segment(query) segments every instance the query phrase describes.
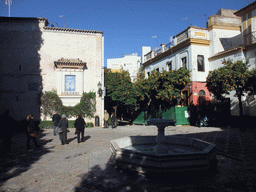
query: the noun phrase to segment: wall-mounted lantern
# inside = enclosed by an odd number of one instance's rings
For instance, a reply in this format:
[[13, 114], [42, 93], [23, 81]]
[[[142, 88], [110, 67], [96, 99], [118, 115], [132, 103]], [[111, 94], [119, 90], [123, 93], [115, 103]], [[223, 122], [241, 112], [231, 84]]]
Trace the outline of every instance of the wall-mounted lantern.
[[102, 96], [103, 92], [102, 88], [102, 84], [99, 82], [97, 86], [98, 86], [98, 93], [100, 97]]

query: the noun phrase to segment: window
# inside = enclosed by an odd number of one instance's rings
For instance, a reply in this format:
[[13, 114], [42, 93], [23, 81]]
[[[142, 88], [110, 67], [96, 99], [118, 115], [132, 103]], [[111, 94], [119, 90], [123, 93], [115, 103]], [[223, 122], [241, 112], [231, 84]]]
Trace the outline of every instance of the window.
[[65, 75], [65, 91], [76, 91], [76, 76], [74, 75]]
[[183, 57], [182, 60], [182, 67], [186, 69], [187, 69], [187, 57]]
[[168, 72], [169, 71], [173, 70], [172, 69], [172, 61], [168, 61], [169, 62], [166, 62]]
[[204, 72], [205, 71], [204, 66], [204, 56], [202, 55], [198, 55], [197, 57], [198, 71], [203, 71]]
[[156, 68], [156, 71], [159, 72], [159, 68]]
[[150, 76], [150, 72], [147, 72], [147, 75]]

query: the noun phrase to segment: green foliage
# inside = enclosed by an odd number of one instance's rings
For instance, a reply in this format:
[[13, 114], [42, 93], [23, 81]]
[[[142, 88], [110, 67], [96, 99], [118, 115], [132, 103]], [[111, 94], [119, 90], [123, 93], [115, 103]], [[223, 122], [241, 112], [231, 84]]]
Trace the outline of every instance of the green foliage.
[[[39, 125], [40, 129], [53, 129], [54, 126], [53, 121], [41, 121]], [[75, 122], [75, 120], [68, 120], [69, 128], [75, 128], [74, 124]], [[94, 127], [93, 123], [92, 122], [88, 122], [85, 127]]]
[[61, 111], [62, 103], [61, 99], [58, 96], [56, 90], [52, 90], [54, 91], [47, 91], [42, 94], [41, 101], [42, 111], [45, 116], [50, 115], [48, 116], [52, 116], [55, 112], [56, 111]]
[[40, 121], [39, 126], [40, 129], [53, 129], [54, 126], [53, 121]]
[[90, 128], [90, 127], [94, 127], [93, 123], [92, 122], [88, 122], [88, 124], [87, 122], [85, 127]]
[[[229, 92], [234, 90], [236, 92], [236, 96], [238, 96], [239, 103], [240, 115], [243, 115], [243, 113], [241, 97], [244, 93], [251, 89], [253, 89], [253, 80], [255, 83], [255, 78], [252, 78], [252, 74], [256, 74], [253, 70], [251, 73], [248, 69], [248, 64], [241, 61], [238, 61], [234, 63], [233, 64], [231, 60], [226, 61], [225, 59], [223, 62], [224, 66], [209, 73], [207, 79], [207, 85], [206, 85], [209, 91], [213, 93], [217, 98], [219, 100], [223, 98], [223, 94], [229, 94]], [[249, 80], [251, 80], [250, 84], [249, 85]]]
[[229, 59], [228, 61], [224, 60], [223, 62], [224, 66], [218, 69], [209, 72], [206, 82], [207, 82], [207, 86], [208, 90], [214, 94], [217, 98], [219, 101], [223, 96], [223, 94], [228, 94], [229, 92], [230, 91], [235, 90], [237, 95], [241, 95], [244, 90], [248, 89], [248, 87], [247, 83], [250, 76], [250, 72], [248, 70], [248, 64], [241, 62], [243, 61], [238, 61], [234, 63], [232, 63]]
[[88, 117], [91, 118], [93, 117], [96, 110], [96, 94], [95, 92], [83, 93], [83, 94], [80, 101], [77, 105], [73, 107], [69, 106], [63, 106], [61, 100], [57, 94], [58, 93], [54, 90], [43, 93], [41, 100], [41, 105], [43, 113], [46, 117], [47, 115], [51, 117], [52, 117], [55, 112], [56, 111], [60, 113], [60, 114], [64, 114], [68, 117], [77, 116], [80, 114], [84, 117]]
[[96, 112], [96, 93], [94, 92], [90, 92], [88, 93], [83, 93], [83, 95], [80, 101], [80, 103], [75, 106], [73, 110], [75, 116], [79, 116], [77, 115], [81, 114], [85, 117], [90, 117], [90, 118], [94, 117], [94, 113]]
[[158, 99], [169, 102], [173, 101], [175, 99], [180, 98], [181, 94], [181, 90], [185, 88], [185, 87], [190, 81], [190, 73], [187, 69], [183, 68], [179, 68], [178, 70], [166, 71], [165, 70], [161, 73], [157, 71], [153, 71], [149, 77], [148, 78], [148, 79], [143, 78], [139, 78], [135, 84], [137, 93], [137, 98], [141, 101], [148, 100], [146, 101], [153, 100], [158, 100]]
[[136, 103], [137, 102], [135, 96], [135, 90], [130, 78], [129, 73], [125, 71], [120, 73], [116, 72], [114, 72], [114, 73], [107, 69], [105, 69], [105, 85], [108, 98], [109, 97], [114, 101], [122, 103], [129, 106], [134, 106]]
[[108, 101], [108, 104], [114, 104], [115, 106], [121, 103], [132, 107], [140, 105], [140, 108], [147, 108], [150, 102], [151, 110], [152, 111], [158, 110], [159, 103], [164, 104], [169, 104], [174, 100], [179, 99], [181, 95], [181, 90], [185, 88], [190, 81], [190, 72], [184, 68], [179, 68], [181, 69], [170, 71], [163, 71], [162, 73], [155, 71], [152, 72], [150, 76], [146, 79], [143, 73], [139, 74], [136, 82], [132, 84], [128, 72], [114, 73], [107, 69], [105, 71], [105, 85], [107, 94], [107, 98], [111, 98], [112, 101]]

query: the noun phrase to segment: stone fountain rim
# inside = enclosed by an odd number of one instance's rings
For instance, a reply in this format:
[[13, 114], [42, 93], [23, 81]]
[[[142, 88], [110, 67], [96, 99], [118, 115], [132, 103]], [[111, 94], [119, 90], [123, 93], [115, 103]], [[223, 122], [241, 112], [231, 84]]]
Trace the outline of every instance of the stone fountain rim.
[[[177, 138], [175, 139], [182, 138], [188, 140], [195, 140], [209, 145], [202, 150], [197, 152], [190, 152], [182, 154], [165, 154], [149, 153], [141, 151], [137, 151], [130, 149], [126, 149], [121, 147], [116, 143], [117, 141], [125, 138], [127, 139], [133, 137], [146, 137], [155, 139], [158, 136], [128, 136], [113, 140], [110, 141], [111, 143], [115, 149], [115, 151], [126, 152], [131, 152], [134, 154], [144, 154], [148, 156], [155, 157], [174, 157], [174, 156], [178, 158], [179, 157], [190, 156], [205, 155], [209, 155], [209, 151], [214, 150], [212, 149], [216, 148], [216, 144], [215, 144], [208, 142], [195, 138], [191, 138], [179, 136], [175, 136], [171, 135], [172, 136], [164, 136], [167, 138]], [[183, 146], [192, 146], [190, 145], [184, 145], [184, 143]], [[182, 144], [175, 144], [178, 145], [182, 145]], [[150, 143], [153, 144], [157, 144], [155, 143]], [[169, 143], [164, 143], [167, 144]]]

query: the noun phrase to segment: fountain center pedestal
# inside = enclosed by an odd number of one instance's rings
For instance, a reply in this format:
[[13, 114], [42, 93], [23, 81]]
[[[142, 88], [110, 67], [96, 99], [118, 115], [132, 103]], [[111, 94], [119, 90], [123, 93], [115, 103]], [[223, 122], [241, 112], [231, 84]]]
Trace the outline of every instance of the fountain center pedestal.
[[165, 127], [169, 126], [173, 126], [175, 125], [175, 121], [170, 119], [153, 118], [147, 121], [148, 126], [149, 125], [153, 125], [157, 126], [158, 132], [156, 139], [156, 141], [157, 145], [154, 148], [154, 152], [158, 154], [167, 154], [168, 152], [168, 148], [164, 145], [166, 139], [165, 136]]

